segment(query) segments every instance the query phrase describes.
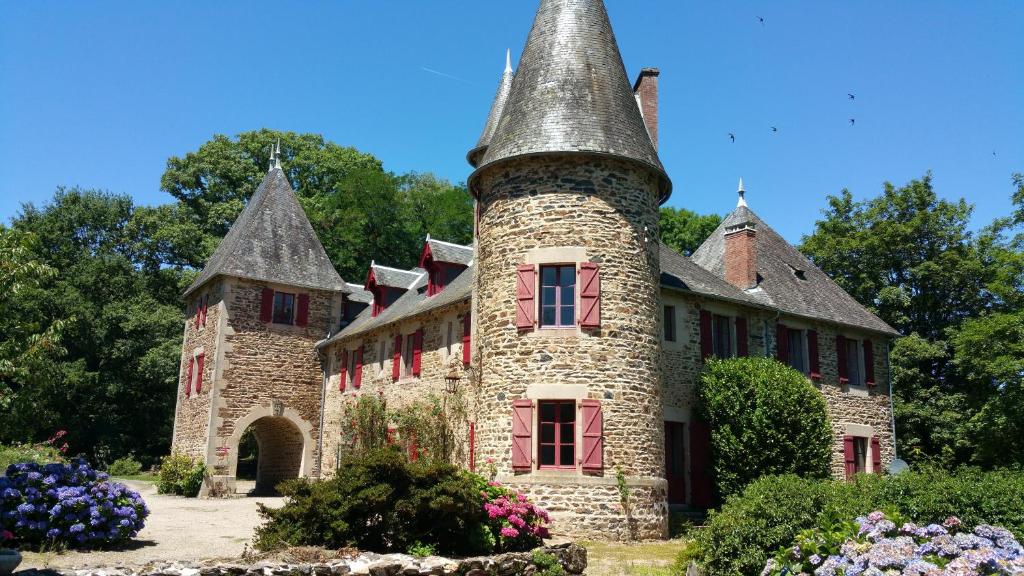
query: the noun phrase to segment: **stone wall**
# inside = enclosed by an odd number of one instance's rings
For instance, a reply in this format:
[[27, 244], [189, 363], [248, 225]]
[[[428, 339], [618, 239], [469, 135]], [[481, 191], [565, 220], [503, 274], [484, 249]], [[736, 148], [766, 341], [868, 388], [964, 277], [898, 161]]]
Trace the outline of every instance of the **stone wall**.
[[[323, 350], [330, 361], [329, 374], [324, 395], [323, 475], [330, 476], [335, 471], [343, 440], [343, 427], [348, 425], [343, 419], [345, 404], [353, 402], [360, 394], [382, 394], [390, 408], [400, 408], [418, 401], [427, 401], [431, 395], [440, 399], [444, 395], [445, 377], [453, 368], [461, 375], [460, 394], [467, 405], [467, 421], [453, 424], [459, 444], [456, 455], [457, 463], [469, 468], [468, 426], [473, 417], [473, 401], [472, 378], [462, 365], [462, 317], [470, 311], [470, 303], [468, 299], [334, 342]], [[421, 372], [419, 376], [402, 376], [396, 383], [392, 378], [392, 365], [395, 334], [402, 334], [405, 347], [405, 337], [421, 328], [424, 330], [421, 361]], [[340, 360], [342, 351], [347, 350], [350, 355], [364, 345], [362, 384], [358, 390], [354, 387], [350, 370], [343, 392], [340, 388]], [[449, 348], [447, 340], [449, 322], [452, 326], [452, 340]], [[381, 357], [381, 345], [385, 351]]]
[[[481, 377], [478, 431], [479, 459], [494, 459], [500, 481], [521, 489], [553, 511], [554, 531], [572, 534], [628, 534], [629, 522], [622, 512], [616, 488], [615, 467], [620, 465], [638, 502], [633, 525], [642, 537], [658, 537], [667, 534], [660, 386], [660, 320], [658, 240], [658, 188], [655, 174], [628, 162], [610, 158], [550, 156], [514, 160], [490, 167], [478, 177], [480, 220], [477, 257], [478, 336]], [[595, 399], [601, 401], [604, 423], [603, 471], [585, 476], [578, 465], [576, 470], [515, 473], [511, 466], [512, 402], [520, 398], [553, 399]], [[600, 266], [601, 296], [601, 324], [598, 330], [533, 330], [521, 333], [516, 327], [516, 266], [525, 263], [576, 263], [591, 261]], [[536, 452], [536, 429], [532, 440]], [[577, 458], [581, 449], [577, 435]]]

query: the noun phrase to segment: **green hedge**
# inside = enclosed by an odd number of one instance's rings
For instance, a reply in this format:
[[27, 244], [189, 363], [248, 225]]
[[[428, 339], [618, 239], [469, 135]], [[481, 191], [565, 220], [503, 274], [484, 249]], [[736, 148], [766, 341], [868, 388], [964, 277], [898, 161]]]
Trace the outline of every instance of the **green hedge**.
[[142, 464], [136, 460], [133, 456], [129, 455], [118, 459], [111, 463], [107, 468], [107, 473], [112, 476], [118, 477], [135, 476], [141, 473]]
[[780, 547], [790, 545], [799, 531], [852, 519], [877, 509], [895, 511], [918, 523], [940, 522], [950, 516], [957, 516], [967, 525], [986, 523], [1003, 526], [1024, 538], [1024, 472], [1016, 471], [983, 472], [975, 469], [963, 469], [955, 472], [932, 470], [910, 472], [893, 477], [859, 475], [854, 482], [810, 480], [791, 475], [766, 477], [753, 482], [740, 494], [729, 498], [721, 510], [710, 514], [705, 528], [696, 532], [694, 540], [677, 558], [676, 571], [682, 575], [691, 559], [700, 564], [708, 576], [758, 575], [771, 555]]
[[159, 494], [174, 494], [189, 497], [194, 497], [198, 495], [202, 486], [206, 471], [206, 467], [202, 462], [187, 455], [179, 453], [175, 453], [163, 458], [160, 465], [157, 486]]

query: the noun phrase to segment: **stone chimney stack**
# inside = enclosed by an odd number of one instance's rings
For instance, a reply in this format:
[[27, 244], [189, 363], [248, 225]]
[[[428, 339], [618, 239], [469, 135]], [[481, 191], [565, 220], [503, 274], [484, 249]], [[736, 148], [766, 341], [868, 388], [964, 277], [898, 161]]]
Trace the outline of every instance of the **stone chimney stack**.
[[742, 290], [752, 289], [757, 286], [757, 270], [756, 227], [747, 208], [742, 180], [741, 178], [738, 191], [739, 198], [736, 210], [729, 219], [735, 219], [735, 223], [727, 225], [725, 229], [725, 251], [724, 258], [725, 280]]
[[658, 145], [658, 78], [660, 71], [656, 68], [642, 68], [633, 88], [647, 130], [656, 150]]

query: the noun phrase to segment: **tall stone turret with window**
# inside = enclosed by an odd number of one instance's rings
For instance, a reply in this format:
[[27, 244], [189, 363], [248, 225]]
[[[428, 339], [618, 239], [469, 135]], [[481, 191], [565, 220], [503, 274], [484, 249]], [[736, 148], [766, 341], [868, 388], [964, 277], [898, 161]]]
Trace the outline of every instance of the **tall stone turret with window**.
[[240, 439], [250, 427], [257, 443], [256, 492], [268, 492], [283, 479], [318, 475], [322, 379], [321, 365], [314, 344], [338, 325], [344, 293], [351, 291], [336, 272], [296, 198], [281, 164], [279, 149], [272, 154], [271, 167], [247, 205], [193, 284], [184, 292], [189, 305], [184, 334], [172, 450], [197, 457], [208, 466], [211, 476], [202, 490], [207, 494], [235, 493]]
[[[668, 532], [661, 397], [658, 208], [671, 190], [627, 75], [604, 6], [600, 0], [542, 0], [518, 67], [506, 92], [500, 90], [482, 139], [468, 157], [476, 169], [468, 180], [478, 211], [474, 320], [478, 355], [479, 414], [476, 425], [479, 463], [492, 458], [502, 481], [537, 497], [556, 517], [559, 529], [576, 535], [662, 537]], [[629, 508], [624, 512], [616, 472], [624, 473], [629, 495]]]

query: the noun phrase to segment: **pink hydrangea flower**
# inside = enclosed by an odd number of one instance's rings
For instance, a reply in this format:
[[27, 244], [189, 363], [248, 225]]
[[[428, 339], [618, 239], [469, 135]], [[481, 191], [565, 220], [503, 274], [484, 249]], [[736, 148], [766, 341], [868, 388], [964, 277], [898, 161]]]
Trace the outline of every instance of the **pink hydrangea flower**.
[[514, 528], [510, 526], [506, 526], [501, 529], [500, 534], [504, 537], [511, 538], [515, 538], [519, 536], [519, 532]]

